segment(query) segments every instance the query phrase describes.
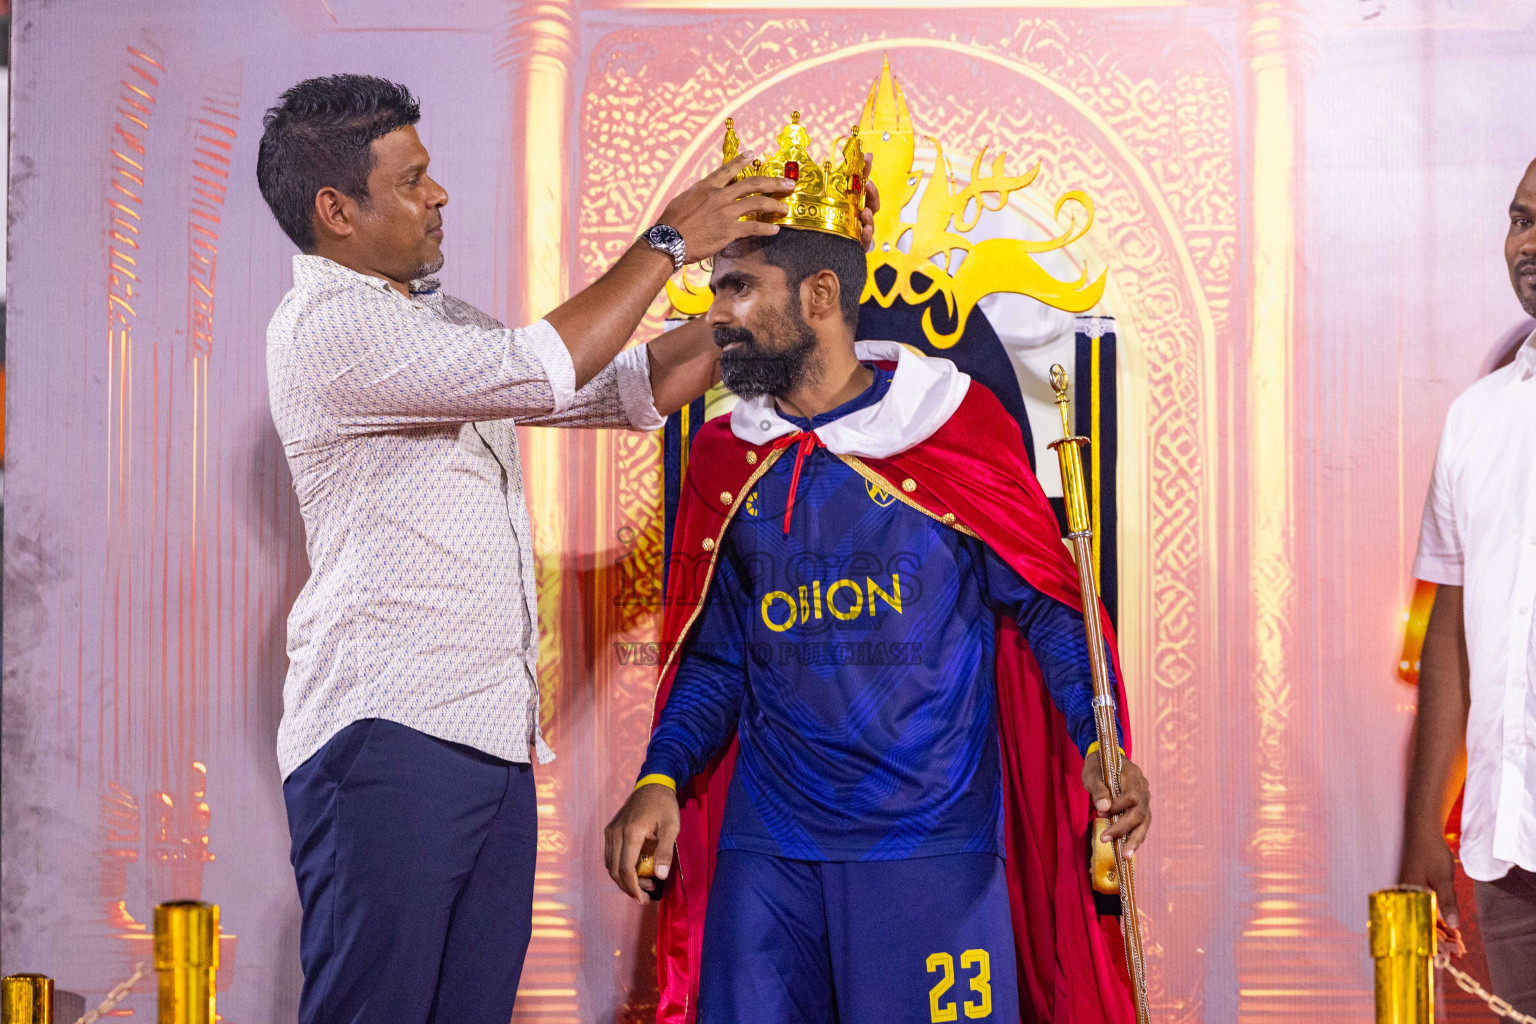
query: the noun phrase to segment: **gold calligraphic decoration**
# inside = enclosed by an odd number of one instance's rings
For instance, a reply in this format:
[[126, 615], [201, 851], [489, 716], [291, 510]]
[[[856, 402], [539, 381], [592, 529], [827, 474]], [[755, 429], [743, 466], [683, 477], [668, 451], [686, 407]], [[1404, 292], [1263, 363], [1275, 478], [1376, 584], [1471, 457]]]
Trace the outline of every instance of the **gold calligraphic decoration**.
[[[1033, 184], [1040, 170], [1039, 163], [1021, 176], [1005, 175], [1006, 152], [994, 158], [984, 174], [985, 148], [973, 160], [968, 183], [956, 189], [941, 140], [927, 135], [936, 150], [934, 173], [918, 202], [916, 222], [902, 221], [902, 213], [921, 188], [925, 173], [914, 167], [916, 145], [910, 110], [886, 59], [869, 93], [856, 131], [847, 140], [842, 167], [850, 185], [857, 180], [848, 170], [862, 163], [862, 152], [874, 154], [870, 176], [881, 195], [881, 208], [874, 216], [874, 243], [868, 257], [870, 274], [861, 302], [873, 300], [886, 309], [899, 299], [912, 306], [924, 306], [940, 295], [953, 328], [946, 332], [934, 325], [932, 307], [924, 310], [922, 325], [930, 344], [944, 350], [960, 339], [976, 303], [986, 295], [1001, 292], [1022, 294], [1068, 312], [1086, 312], [1099, 302], [1105, 288], [1105, 270], [1091, 280], [1087, 270], [1075, 281], [1058, 280], [1039, 265], [1036, 254], [1062, 249], [1083, 237], [1094, 222], [1094, 204], [1083, 191], [1070, 191], [1057, 198], [1052, 212], [1058, 221], [1069, 203], [1082, 209], [1058, 235], [1042, 240], [999, 238], [972, 242], [963, 236], [974, 228], [985, 210], [1003, 210], [1012, 194]], [[708, 285], [694, 283], [685, 272], [679, 282], [668, 282], [667, 291], [674, 308], [684, 315], [702, 315], [713, 297]], [[796, 117], [778, 136], [779, 152], [754, 173], [773, 173], [805, 152], [806, 136]], [[884, 266], [896, 271], [895, 283], [885, 292], [876, 285], [875, 271]], [[732, 119], [727, 119], [724, 152], [734, 155], [736, 140]], [[817, 227], [814, 223], [796, 223], [793, 212], [784, 222], [795, 227]]]

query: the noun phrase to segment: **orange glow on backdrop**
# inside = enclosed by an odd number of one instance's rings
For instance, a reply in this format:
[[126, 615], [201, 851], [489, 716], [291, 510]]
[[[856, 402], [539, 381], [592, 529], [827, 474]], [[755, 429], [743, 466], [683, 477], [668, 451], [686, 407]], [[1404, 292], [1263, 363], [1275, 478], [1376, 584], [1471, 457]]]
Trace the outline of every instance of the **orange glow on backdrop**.
[[1406, 683], [1416, 686], [1419, 678], [1420, 663], [1428, 620], [1433, 606], [1436, 590], [1435, 584], [1415, 579], [1413, 594], [1407, 610], [1403, 615], [1404, 628], [1403, 643], [1397, 671], [1398, 678]]

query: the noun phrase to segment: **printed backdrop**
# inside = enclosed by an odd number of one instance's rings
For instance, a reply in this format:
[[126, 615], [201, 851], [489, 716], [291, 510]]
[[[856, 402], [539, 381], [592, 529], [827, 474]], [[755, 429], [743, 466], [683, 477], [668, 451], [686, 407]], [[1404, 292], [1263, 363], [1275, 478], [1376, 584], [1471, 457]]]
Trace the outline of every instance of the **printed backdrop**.
[[[600, 273], [681, 187], [711, 167], [726, 115], [753, 147], [797, 107], [823, 147], [854, 119], [887, 54], [919, 132], [914, 170], [932, 176], [938, 139], [962, 183], [976, 153], [1007, 151], [1010, 175], [1040, 163], [1039, 178], [977, 228], [977, 237], [1052, 238], [1074, 215], [1054, 200], [1079, 189], [1093, 201], [1095, 224], [1046, 266], [1061, 279], [1108, 270], [1098, 315], [1114, 316], [1119, 618], [1140, 761], [1153, 781], [1157, 823], [1140, 865], [1155, 1017], [1164, 1022], [1368, 1020], [1372, 980], [1363, 937], [1366, 893], [1392, 880], [1412, 691], [1396, 678], [1419, 512], [1444, 408], [1520, 321], [1500, 256], [1506, 204], [1535, 149], [1525, 97], [1536, 17], [1526, 0], [1043, 0], [1033, 3], [731, 3], [727, 0], [451, 0], [426, 7], [397, 0], [159, 0], [155, 4], [32, 0], [14, 9], [4, 621], [2, 971], [40, 970], [92, 1004], [147, 956], [152, 905], [191, 896], [220, 903], [225, 930], [219, 1011], [234, 1024], [292, 1021], [296, 1012], [298, 916], [274, 746], [285, 666], [283, 616], [307, 573], [301, 522], [265, 401], [264, 324], [289, 282], [291, 249], [259, 199], [253, 176], [261, 113], [289, 83], [314, 74], [356, 70], [403, 80], [424, 100], [420, 131], [448, 191], [445, 287], [512, 323], [533, 320]], [[600, 829], [630, 786], [650, 719], [662, 528], [662, 435], [528, 431], [525, 457], [538, 537], [545, 723], [559, 759], [540, 772], [541, 867], [518, 1021], [627, 1022], [649, 1019], [653, 917], [619, 897], [600, 868]], [[984, 304], [1038, 425], [1041, 356], [1075, 331], [1044, 307], [1004, 295]], [[154, 1012], [147, 983], [123, 1005], [135, 1017]], [[645, 330], [659, 331], [668, 306], [659, 300]]]

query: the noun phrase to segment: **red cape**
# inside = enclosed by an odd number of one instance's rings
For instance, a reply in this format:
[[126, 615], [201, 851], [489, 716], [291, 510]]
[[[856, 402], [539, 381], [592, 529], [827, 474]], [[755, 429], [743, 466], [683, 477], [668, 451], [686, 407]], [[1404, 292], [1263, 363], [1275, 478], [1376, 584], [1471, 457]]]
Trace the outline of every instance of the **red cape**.
[[[1115, 918], [1098, 918], [1089, 881], [1086, 833], [1094, 812], [1081, 782], [1082, 760], [1050, 698], [1036, 661], [1013, 622], [1000, 620], [996, 662], [999, 721], [1005, 792], [1005, 830], [1022, 1020], [1028, 1024], [1135, 1024]], [[1075, 568], [1009, 416], [989, 390], [973, 382], [958, 410], [928, 439], [886, 460], [840, 458], [905, 502], [976, 535], [1037, 590], [1075, 609], [1082, 606]], [[756, 447], [732, 434], [727, 416], [708, 421], [694, 439], [674, 530], [661, 649], [667, 652], [653, 715], [659, 716], [675, 677], [677, 654], [702, 605], [725, 529], [759, 477], [783, 454], [789, 438]], [[659, 1024], [694, 1024], [705, 911], [736, 748], [734, 742], [681, 792], [682, 826], [673, 872], [661, 907], [657, 941]], [[1100, 608], [1118, 680], [1122, 679], [1113, 631]], [[1118, 702], [1124, 748], [1131, 748], [1122, 686]]]

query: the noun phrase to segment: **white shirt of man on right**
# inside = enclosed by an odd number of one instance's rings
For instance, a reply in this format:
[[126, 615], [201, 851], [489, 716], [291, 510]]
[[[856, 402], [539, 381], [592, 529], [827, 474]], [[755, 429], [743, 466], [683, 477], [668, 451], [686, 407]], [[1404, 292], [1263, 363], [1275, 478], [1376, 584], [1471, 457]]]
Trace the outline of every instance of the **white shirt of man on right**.
[[1530, 335], [1511, 364], [1477, 381], [1452, 404], [1445, 425], [1424, 512], [1414, 574], [1419, 580], [1464, 587], [1464, 613], [1470, 680], [1470, 706], [1466, 736], [1467, 772], [1462, 817], [1460, 855], [1466, 873], [1475, 880], [1495, 882], [1515, 866], [1536, 872], [1536, 625], [1536, 418], [1536, 334]]

